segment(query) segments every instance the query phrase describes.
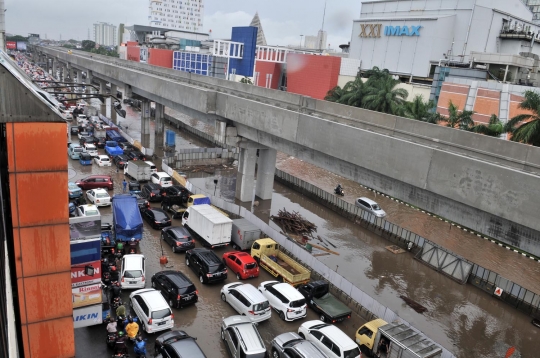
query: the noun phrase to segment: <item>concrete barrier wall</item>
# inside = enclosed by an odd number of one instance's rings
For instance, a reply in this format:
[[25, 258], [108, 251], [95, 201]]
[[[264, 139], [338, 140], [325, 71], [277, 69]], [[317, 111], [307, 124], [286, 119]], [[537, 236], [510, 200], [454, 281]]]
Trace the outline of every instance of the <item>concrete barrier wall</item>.
[[235, 148], [230, 150], [221, 148], [186, 148], [176, 150], [176, 154], [172, 157], [167, 157], [163, 160], [170, 166], [177, 168], [181, 168], [186, 166], [201, 165], [208, 165], [229, 164], [238, 159], [238, 150]]

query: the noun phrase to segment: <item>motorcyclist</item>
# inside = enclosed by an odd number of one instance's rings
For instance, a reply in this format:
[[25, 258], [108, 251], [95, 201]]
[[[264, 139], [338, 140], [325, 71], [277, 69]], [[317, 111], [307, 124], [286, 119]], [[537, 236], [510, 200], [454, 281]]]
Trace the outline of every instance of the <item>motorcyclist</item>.
[[146, 343], [142, 338], [140, 335], [138, 335], [134, 346], [134, 353], [138, 356], [144, 355], [145, 357], [147, 354], [146, 347]]
[[118, 337], [116, 341], [114, 349], [116, 355], [117, 354], [123, 353], [124, 354], [128, 354], [128, 350], [126, 344], [126, 337], [125, 337], [123, 332], [121, 331], [118, 332]]
[[124, 305], [123, 304], [119, 306], [116, 310], [116, 316], [118, 317], [123, 316], [121, 317], [125, 317], [126, 313], [126, 310]]
[[341, 194], [343, 190], [343, 186], [342, 188], [341, 184], [338, 184], [336, 188], [335, 187], [335, 191], [337, 194]]
[[114, 266], [112, 266], [111, 269], [111, 281], [116, 282], [118, 282], [119, 278], [119, 273], [116, 267]]
[[114, 318], [110, 317], [109, 320], [109, 322], [106, 328], [108, 333], [117, 333], [117, 323]]
[[120, 297], [121, 295], [121, 290], [120, 283], [116, 282], [116, 284], [112, 285], [111, 290], [111, 302], [113, 302], [115, 298]]
[[135, 322], [131, 316], [129, 316], [128, 319], [128, 323], [125, 327], [125, 330], [127, 335], [130, 340], [135, 340], [136, 336], [137, 337], [139, 330], [139, 325]]

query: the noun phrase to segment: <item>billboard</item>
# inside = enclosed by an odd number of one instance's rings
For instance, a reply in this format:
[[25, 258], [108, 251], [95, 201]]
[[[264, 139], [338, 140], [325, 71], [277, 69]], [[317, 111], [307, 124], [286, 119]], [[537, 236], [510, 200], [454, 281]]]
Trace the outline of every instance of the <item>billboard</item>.
[[101, 239], [95, 239], [93, 240], [88, 240], [75, 242], [71, 242], [70, 248], [71, 260], [71, 266], [77, 265], [78, 267], [87, 263], [98, 261], [101, 259]]
[[70, 240], [72, 241], [93, 239], [101, 237], [101, 222], [100, 218], [97, 219], [89, 217], [75, 217], [73, 218], [69, 218], [70, 228]]
[[101, 283], [100, 283], [87, 286], [72, 288], [72, 296], [73, 308], [83, 307], [102, 303], [102, 294]]
[[228, 69], [229, 73], [232, 73], [232, 69], [235, 69], [237, 75], [252, 77], [254, 69], [258, 27], [248, 26], [246, 27], [233, 27], [232, 30], [231, 41], [236, 42], [244, 43], [243, 57], [242, 59], [230, 58], [230, 65]]
[[90, 326], [100, 324], [103, 322], [102, 313], [102, 303], [96, 305], [75, 309], [73, 310], [73, 314], [74, 328], [78, 328]]
[[[71, 280], [72, 288], [77, 287], [88, 285], [96, 284], [101, 282], [101, 263], [100, 259], [95, 261], [89, 262], [76, 265], [73, 265], [77, 267], [71, 267]], [[85, 271], [84, 266], [91, 265], [94, 269], [94, 276], [89, 276], [85, 275]]]
[[148, 48], [144, 47], [141, 47], [140, 50], [140, 62], [143, 63], [147, 63], [148, 59]]
[[11, 50], [16, 50], [17, 48], [17, 43], [14, 41], [7, 41], [6, 44], [6, 49]]
[[17, 50], [22, 51], [26, 51], [27, 49], [27, 43], [22, 41], [17, 41], [16, 46], [17, 46]]

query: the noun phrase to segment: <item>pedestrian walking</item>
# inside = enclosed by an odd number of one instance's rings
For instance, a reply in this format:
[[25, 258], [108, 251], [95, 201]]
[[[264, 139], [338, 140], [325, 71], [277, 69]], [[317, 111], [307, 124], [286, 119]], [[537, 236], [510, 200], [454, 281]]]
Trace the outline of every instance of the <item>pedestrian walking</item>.
[[123, 193], [126, 193], [127, 183], [125, 179], [124, 179], [122, 184], [123, 186]]

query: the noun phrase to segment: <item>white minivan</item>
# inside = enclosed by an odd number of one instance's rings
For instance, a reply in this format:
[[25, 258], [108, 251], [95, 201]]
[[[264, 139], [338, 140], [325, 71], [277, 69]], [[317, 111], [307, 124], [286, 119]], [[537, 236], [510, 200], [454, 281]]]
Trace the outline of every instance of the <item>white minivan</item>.
[[130, 294], [130, 300], [132, 308], [136, 316], [140, 319], [139, 323], [142, 329], [148, 333], [153, 333], [173, 328], [174, 326], [174, 316], [167, 302], [162, 295], [160, 291], [151, 288], [138, 290]]
[[149, 161], [146, 161], [144, 162], [150, 166], [150, 172], [151, 174], [156, 173], [157, 173], [157, 168], [155, 164], [153, 162]]
[[307, 306], [305, 298], [302, 294], [291, 285], [287, 283], [281, 283], [277, 281], [265, 281], [259, 285], [258, 289], [269, 302], [270, 306], [276, 311], [282, 320], [287, 321], [292, 321], [306, 317], [307, 313]]
[[124, 256], [123, 257], [121, 263], [120, 280], [121, 278], [121, 287], [124, 289], [130, 289], [145, 288], [145, 259], [144, 255], [138, 254], [129, 254]]
[[162, 186], [163, 188], [172, 186], [173, 185], [172, 178], [167, 173], [163, 172], [156, 172], [151, 175], [151, 179], [152, 183], [158, 184]]
[[267, 299], [251, 284], [245, 284], [234, 282], [236, 283], [225, 284], [221, 290], [221, 299], [225, 302], [229, 303], [239, 314], [247, 316], [252, 322], [260, 322], [271, 318], [271, 313], [270, 305]]

